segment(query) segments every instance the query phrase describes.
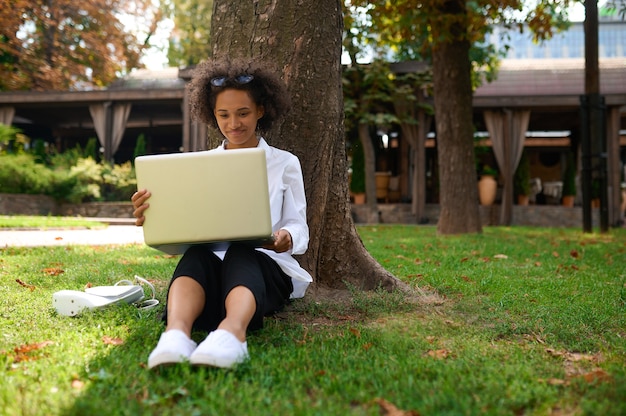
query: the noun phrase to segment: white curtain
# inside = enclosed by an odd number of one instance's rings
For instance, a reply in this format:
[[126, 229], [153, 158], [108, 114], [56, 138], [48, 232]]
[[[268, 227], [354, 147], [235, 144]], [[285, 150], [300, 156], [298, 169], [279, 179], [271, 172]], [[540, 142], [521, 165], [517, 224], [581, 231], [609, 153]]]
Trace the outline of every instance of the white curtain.
[[105, 144], [106, 128], [106, 110], [110, 103], [102, 103], [100, 104], [93, 104], [89, 106], [90, 113], [94, 124], [94, 128], [101, 146], [104, 147], [106, 143]]
[[112, 140], [112, 146], [110, 155], [113, 156], [117, 151], [122, 140], [131, 109], [131, 104], [122, 104], [121, 103], [113, 105]]
[[530, 110], [505, 110], [503, 111], [484, 111], [484, 118], [492, 143], [493, 150], [498, 164], [499, 170], [504, 182], [502, 197], [501, 224], [508, 225], [512, 222], [513, 186], [513, 176], [520, 161], [524, 146], [524, 141], [530, 118]]
[[9, 126], [12, 124], [15, 112], [15, 108], [11, 106], [4, 106], [0, 107], [0, 123]]
[[108, 108], [112, 105], [110, 101], [105, 103], [93, 104], [89, 106], [90, 113], [94, 124], [94, 128], [101, 146], [105, 148], [105, 155], [113, 156], [116, 152], [121, 142], [132, 106], [128, 103], [117, 103], [113, 105], [111, 117], [112, 117], [111, 126], [112, 126], [111, 137], [107, 139], [107, 114]]

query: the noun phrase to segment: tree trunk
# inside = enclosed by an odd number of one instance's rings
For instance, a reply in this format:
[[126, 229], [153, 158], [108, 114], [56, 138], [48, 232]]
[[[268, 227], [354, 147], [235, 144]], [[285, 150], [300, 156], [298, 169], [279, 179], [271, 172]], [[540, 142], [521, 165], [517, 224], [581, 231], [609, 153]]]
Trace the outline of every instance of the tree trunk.
[[[440, 180], [440, 204], [441, 210], [438, 225], [438, 234], [478, 233], [482, 232], [478, 205], [477, 184], [474, 160], [471, 77], [469, 52], [470, 44], [464, 35], [468, 29], [463, 24], [458, 23], [452, 28], [453, 40], [439, 42], [433, 49], [433, 74], [437, 140]], [[462, 16], [466, 14], [465, 2], [452, 0], [442, 2], [441, 15], [448, 15], [448, 21], [465, 22]]]
[[212, 27], [213, 55], [218, 58], [225, 56], [252, 56], [275, 64], [282, 72], [292, 97], [292, 110], [287, 120], [267, 137], [268, 143], [295, 153], [302, 163], [308, 206], [308, 222], [310, 230], [310, 240], [308, 252], [299, 259], [302, 265], [313, 274], [316, 284], [341, 289], [347, 282], [361, 289], [374, 289], [380, 286], [389, 289], [406, 287], [375, 261], [365, 249], [352, 221], [348, 190], [348, 169], [343, 127], [343, 104], [340, 63], [342, 32], [342, 13], [340, 0], [261, 0], [253, 2], [241, 0], [215, 0]]

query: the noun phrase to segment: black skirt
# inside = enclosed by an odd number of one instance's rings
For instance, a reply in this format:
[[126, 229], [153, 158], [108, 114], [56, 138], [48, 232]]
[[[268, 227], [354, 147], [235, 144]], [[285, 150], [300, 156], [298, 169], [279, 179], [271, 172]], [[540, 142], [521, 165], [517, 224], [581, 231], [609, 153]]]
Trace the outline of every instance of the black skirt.
[[[194, 329], [210, 331], [214, 330], [225, 317], [225, 299], [229, 292], [237, 286], [244, 286], [252, 292], [256, 301], [256, 311], [249, 325], [247, 330], [256, 330], [263, 327], [263, 318], [281, 310], [288, 301], [293, 290], [293, 285], [290, 277], [284, 273], [275, 261], [265, 254], [246, 244], [235, 243], [229, 246], [223, 261], [204, 245], [193, 246], [186, 251], [175, 269], [170, 285], [177, 277], [186, 276], [192, 278], [201, 285], [205, 293], [205, 303], [203, 311], [194, 323]], [[167, 311], [162, 318], [167, 322]]]

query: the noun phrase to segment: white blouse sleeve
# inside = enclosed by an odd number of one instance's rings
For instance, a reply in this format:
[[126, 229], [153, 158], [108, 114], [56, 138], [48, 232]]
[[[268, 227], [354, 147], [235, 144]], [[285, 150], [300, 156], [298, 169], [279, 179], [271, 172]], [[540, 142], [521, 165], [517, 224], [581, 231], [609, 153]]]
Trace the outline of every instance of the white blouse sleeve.
[[291, 235], [293, 246], [290, 252], [292, 254], [302, 254], [307, 250], [309, 238], [309, 231], [306, 219], [306, 200], [301, 167], [298, 158], [292, 155], [283, 173], [283, 185], [285, 186], [283, 196], [282, 217], [280, 223], [280, 229], [286, 229]]

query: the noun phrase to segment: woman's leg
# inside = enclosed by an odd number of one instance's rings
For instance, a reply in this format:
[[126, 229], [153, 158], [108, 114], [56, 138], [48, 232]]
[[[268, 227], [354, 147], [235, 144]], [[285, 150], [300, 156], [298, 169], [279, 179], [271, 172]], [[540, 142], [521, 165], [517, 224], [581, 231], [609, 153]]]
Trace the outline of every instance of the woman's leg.
[[168, 292], [167, 305], [167, 323], [165, 331], [161, 335], [158, 344], [148, 357], [148, 367], [152, 368], [163, 365], [168, 365], [187, 361], [198, 345], [190, 337], [193, 324], [204, 308], [205, 298], [204, 290], [196, 281], [189, 277], [181, 276], [173, 281]]
[[221, 265], [221, 260], [204, 247], [197, 246], [189, 249], [181, 259], [175, 271], [168, 291], [166, 312], [164, 316], [166, 327], [157, 345], [148, 358], [148, 367], [153, 368], [160, 365], [166, 365], [188, 360], [197, 345], [190, 337], [192, 329], [198, 325], [214, 329], [223, 318], [223, 308], [219, 278]]
[[202, 312], [205, 306], [205, 293], [203, 288], [197, 281], [190, 277], [186, 276], [180, 276], [173, 281], [168, 292], [167, 303], [167, 320], [166, 331], [177, 329], [183, 332], [190, 338], [193, 325]]
[[293, 289], [290, 278], [284, 274], [272, 259], [252, 247], [240, 244], [232, 244], [226, 254], [222, 266], [223, 297], [225, 317], [218, 325], [218, 329], [210, 333], [189, 358], [192, 364], [225, 367], [230, 367], [245, 360], [248, 356], [246, 337], [246, 330], [260, 329], [263, 325], [263, 316], [282, 308]]
[[246, 330], [255, 313], [257, 307], [255, 298], [251, 290], [244, 286], [237, 286], [229, 292], [225, 300], [225, 304], [226, 316], [223, 321], [219, 324], [218, 329], [224, 329], [236, 336], [240, 342], [246, 341]]

